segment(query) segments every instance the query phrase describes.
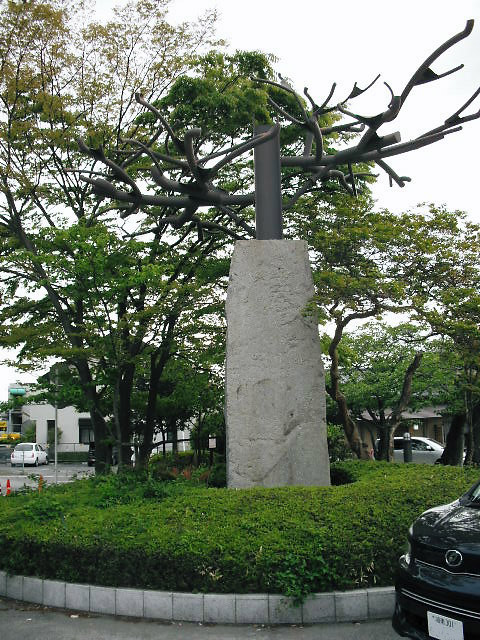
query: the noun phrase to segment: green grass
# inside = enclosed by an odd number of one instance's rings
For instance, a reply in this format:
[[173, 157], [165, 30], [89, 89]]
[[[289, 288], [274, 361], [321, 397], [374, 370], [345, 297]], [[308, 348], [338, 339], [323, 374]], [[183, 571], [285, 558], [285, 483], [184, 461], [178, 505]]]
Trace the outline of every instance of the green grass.
[[80, 480], [71, 484], [50, 488], [41, 494], [29, 493], [0, 500], [0, 568], [10, 572], [75, 582], [167, 590], [210, 592], [262, 592], [283, 593], [302, 600], [306, 593], [392, 584], [397, 560], [404, 545], [409, 524], [426, 508], [454, 500], [480, 477], [480, 470], [437, 466], [348, 462], [335, 465], [333, 476], [351, 483], [332, 487], [231, 490], [207, 488], [196, 480], [163, 482], [145, 478], [141, 482], [134, 474]]

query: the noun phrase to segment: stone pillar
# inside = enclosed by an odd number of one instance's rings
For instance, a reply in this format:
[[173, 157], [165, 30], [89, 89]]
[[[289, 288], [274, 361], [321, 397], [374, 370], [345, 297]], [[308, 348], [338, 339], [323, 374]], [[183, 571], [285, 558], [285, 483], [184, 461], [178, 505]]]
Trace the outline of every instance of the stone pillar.
[[325, 413], [325, 384], [317, 324], [312, 317], [304, 315], [304, 309], [314, 292], [306, 242], [297, 240], [250, 240], [237, 242], [232, 259], [226, 306], [227, 324], [226, 387], [225, 403], [227, 436], [227, 487], [306, 485], [330, 485]]

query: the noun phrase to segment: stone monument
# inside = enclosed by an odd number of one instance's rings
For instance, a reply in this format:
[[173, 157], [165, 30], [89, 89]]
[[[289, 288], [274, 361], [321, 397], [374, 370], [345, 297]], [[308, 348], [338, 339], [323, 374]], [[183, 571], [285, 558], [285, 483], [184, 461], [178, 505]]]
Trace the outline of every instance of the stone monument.
[[229, 487], [304, 485], [330, 485], [325, 415], [325, 385], [317, 323], [314, 317], [303, 312], [314, 293], [306, 242], [298, 240], [248, 240], [237, 242], [231, 262], [230, 277], [226, 306], [227, 324], [226, 384], [227, 454], [227, 483]]

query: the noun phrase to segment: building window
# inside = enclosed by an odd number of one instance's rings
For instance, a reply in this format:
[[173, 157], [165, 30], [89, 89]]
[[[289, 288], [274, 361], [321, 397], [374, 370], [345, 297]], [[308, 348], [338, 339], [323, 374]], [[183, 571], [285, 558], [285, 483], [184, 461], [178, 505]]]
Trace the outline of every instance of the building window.
[[52, 443], [54, 442], [55, 438], [55, 420], [47, 420], [47, 442]]
[[94, 433], [91, 422], [91, 418], [79, 418], [79, 443], [84, 444], [88, 444], [94, 441]]

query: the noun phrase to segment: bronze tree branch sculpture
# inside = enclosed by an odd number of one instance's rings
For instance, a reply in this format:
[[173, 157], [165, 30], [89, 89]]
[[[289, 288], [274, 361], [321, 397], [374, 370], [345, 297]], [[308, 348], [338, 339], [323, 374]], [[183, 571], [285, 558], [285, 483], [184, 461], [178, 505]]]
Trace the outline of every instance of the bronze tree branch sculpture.
[[[92, 149], [79, 139], [80, 150], [108, 169], [108, 174], [100, 179], [94, 171], [81, 179], [92, 185], [94, 193], [99, 197], [112, 199], [129, 206], [120, 214], [123, 218], [140, 210], [155, 207], [167, 212], [158, 217], [157, 226], [133, 235], [140, 235], [169, 224], [176, 228], [186, 225], [196, 227], [201, 237], [204, 231], [222, 231], [236, 238], [242, 237], [224, 225], [202, 219], [196, 212], [203, 207], [213, 207], [232, 221], [249, 236], [255, 237], [255, 230], [242, 219], [241, 212], [245, 207], [254, 205], [259, 198], [258, 189], [266, 188], [264, 179], [257, 181], [257, 191], [241, 194], [231, 194], [213, 184], [221, 169], [250, 150], [258, 151], [261, 145], [278, 144], [280, 124], [261, 128], [248, 140], [222, 150], [199, 157], [201, 128], [189, 128], [180, 139], [159, 110], [138, 93], [135, 100], [154, 115], [159, 123], [158, 129], [147, 143], [129, 139], [122, 142], [135, 150], [128, 153], [125, 161], [119, 164], [106, 157], [102, 148]], [[463, 64], [438, 75], [430, 66], [448, 49], [469, 35], [473, 28], [473, 20], [468, 20], [464, 30], [450, 38], [432, 53], [415, 72], [399, 95], [395, 95], [389, 85], [384, 83], [391, 97], [385, 110], [373, 116], [363, 116], [347, 109], [347, 103], [366, 92], [378, 80], [379, 75], [363, 90], [355, 84], [347, 97], [340, 102], [329, 106], [336, 88], [334, 83], [326, 99], [319, 105], [313, 100], [307, 88], [303, 89], [306, 102], [280, 77], [281, 83], [254, 77], [256, 82], [272, 86], [287, 92], [294, 98], [299, 115], [293, 115], [269, 96], [270, 105], [280, 118], [304, 130], [303, 155], [280, 156], [278, 166], [298, 168], [304, 179], [290, 199], [283, 203], [283, 209], [293, 206], [301, 196], [333, 179], [352, 195], [357, 194], [357, 179], [369, 175], [364, 172], [354, 173], [353, 165], [374, 162], [389, 176], [390, 183], [403, 187], [410, 178], [399, 175], [386, 163], [385, 159], [432, 144], [461, 129], [463, 124], [480, 117], [480, 110], [468, 115], [462, 115], [480, 93], [480, 86], [465, 103], [441, 124], [416, 138], [402, 143], [399, 131], [379, 137], [378, 128], [396, 118], [413, 88], [440, 79], [461, 69]], [[168, 195], [143, 193], [137, 183], [126, 170], [129, 164], [144, 155], [151, 162], [150, 173], [155, 185]], [[361, 133], [360, 139], [353, 145], [333, 154], [326, 153], [324, 139], [334, 133]], [[318, 120], [326, 113], [337, 112], [352, 118], [350, 122], [322, 128]], [[176, 170], [181, 170], [188, 180], [174, 180], [165, 174], [165, 164]], [[165, 153], [159, 152], [157, 142], [165, 135], [164, 143]], [[275, 215], [281, 216], [281, 194], [279, 194], [280, 210]], [[118, 188], [114, 183], [123, 183], [126, 188]], [[257, 224], [262, 212], [257, 210]]]

